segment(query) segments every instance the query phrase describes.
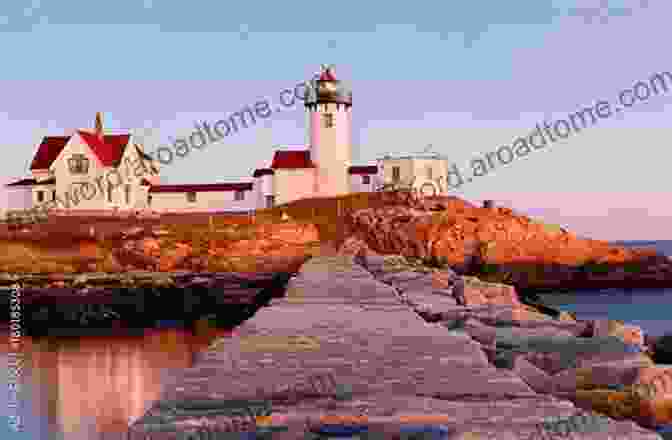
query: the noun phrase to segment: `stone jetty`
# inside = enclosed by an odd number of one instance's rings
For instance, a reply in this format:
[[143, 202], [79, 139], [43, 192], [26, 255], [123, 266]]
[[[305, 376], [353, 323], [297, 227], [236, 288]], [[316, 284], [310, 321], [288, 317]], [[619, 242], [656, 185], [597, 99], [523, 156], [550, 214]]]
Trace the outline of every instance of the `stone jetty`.
[[[230, 431], [230, 418], [222, 408], [237, 400], [267, 401], [272, 405], [272, 424], [281, 423], [287, 430], [272, 433], [272, 439], [297, 439], [329, 418], [336, 420], [357, 420], [368, 424], [369, 438], [392, 439], [409, 425], [442, 424], [451, 439], [527, 439], [558, 438], [562, 429], [569, 429], [575, 438], [591, 439], [654, 440], [661, 436], [628, 420], [615, 420], [578, 407], [567, 397], [539, 390], [547, 384], [540, 362], [533, 359], [544, 344], [531, 336], [547, 338], [560, 345], [589, 333], [591, 325], [546, 317], [515, 301], [509, 288], [464, 279], [450, 271], [414, 271], [401, 264], [390, 264], [390, 257], [323, 256], [311, 258], [289, 282], [285, 297], [275, 299], [236, 329], [234, 337], [214, 341], [208, 350], [200, 354], [194, 366], [179, 372], [164, 386], [161, 399], [144, 416], [129, 427], [129, 439], [178, 439], [177, 432]], [[626, 343], [614, 344], [616, 353], [636, 359], [641, 353], [626, 353]], [[591, 348], [572, 348], [583, 355], [580, 362], [589, 363]], [[239, 429], [252, 429], [250, 424]], [[535, 321], [535, 325], [519, 324]]]

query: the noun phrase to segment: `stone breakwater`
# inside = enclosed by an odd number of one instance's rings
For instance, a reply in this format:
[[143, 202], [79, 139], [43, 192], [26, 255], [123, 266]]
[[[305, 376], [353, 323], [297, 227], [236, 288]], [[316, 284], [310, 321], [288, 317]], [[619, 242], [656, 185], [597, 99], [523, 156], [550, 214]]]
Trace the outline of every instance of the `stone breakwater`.
[[[653, 379], [663, 375], [639, 349], [641, 341], [634, 334], [614, 325], [603, 326], [564, 317], [556, 320], [520, 303], [510, 287], [462, 277], [451, 271], [414, 268], [399, 257], [370, 257], [324, 256], [311, 258], [289, 282], [285, 297], [275, 299], [238, 328], [235, 337], [213, 343], [191, 368], [181, 371], [162, 391], [161, 402], [210, 401], [209, 407], [226, 406], [226, 400], [270, 400], [273, 409], [272, 420], [281, 420], [287, 431], [273, 433], [273, 439], [297, 439], [327, 415], [335, 420], [356, 420], [368, 423], [370, 438], [394, 438], [410, 424], [427, 423], [442, 424], [451, 439], [523, 439], [566, 438], [561, 432], [570, 430], [574, 438], [614, 440], [661, 439], [657, 433], [640, 425], [665, 422], [657, 410], [666, 395], [665, 381]], [[129, 428], [129, 439], [173, 439], [176, 431], [225, 430], [232, 425], [215, 414], [181, 415], [157, 404]], [[306, 393], [308, 378], [327, 374], [349, 391], [350, 399], [342, 399], [327, 391]], [[577, 356], [575, 364], [552, 354], [559, 347]], [[611, 417], [593, 412], [596, 406]]]

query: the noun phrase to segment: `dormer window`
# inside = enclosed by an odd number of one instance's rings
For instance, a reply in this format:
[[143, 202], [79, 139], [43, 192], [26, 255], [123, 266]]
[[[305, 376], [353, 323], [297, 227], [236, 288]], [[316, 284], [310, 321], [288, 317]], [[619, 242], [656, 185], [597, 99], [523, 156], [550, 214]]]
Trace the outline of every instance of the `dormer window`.
[[83, 154], [73, 154], [68, 160], [69, 170], [71, 174], [87, 174], [89, 166], [89, 159]]
[[331, 128], [334, 126], [333, 115], [334, 114], [328, 113], [324, 114], [323, 115], [324, 127], [327, 128]]

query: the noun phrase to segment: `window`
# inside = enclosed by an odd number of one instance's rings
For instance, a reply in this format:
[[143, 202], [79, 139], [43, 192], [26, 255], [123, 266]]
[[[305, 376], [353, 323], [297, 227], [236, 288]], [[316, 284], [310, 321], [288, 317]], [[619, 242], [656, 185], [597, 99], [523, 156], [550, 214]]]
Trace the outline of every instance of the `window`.
[[125, 184], [125, 202], [127, 205], [130, 204], [130, 196], [131, 188], [130, 184]]
[[269, 195], [267, 196], [266, 197], [266, 208], [270, 208], [274, 206], [274, 196], [270, 195]]
[[432, 168], [431, 166], [427, 166], [426, 169], [426, 173], [427, 179], [431, 180], [432, 178]]
[[147, 197], [147, 205], [150, 206], [152, 201], [152, 197], [153, 196], [149, 195]]
[[392, 169], [392, 178], [393, 182], [399, 182], [400, 180], [400, 167], [396, 166], [393, 166]]
[[196, 202], [196, 192], [188, 192], [186, 196], [188, 202]]
[[107, 187], [107, 198], [108, 202], [112, 202], [112, 185], [109, 181]]
[[68, 160], [68, 164], [70, 173], [75, 174], [84, 174], [88, 173], [89, 161], [84, 154], [73, 154]]
[[55, 201], [56, 199], [56, 190], [52, 190], [52, 201]]
[[362, 184], [370, 184], [370, 176], [366, 175], [362, 176]]
[[325, 128], [331, 128], [334, 126], [333, 115], [334, 114], [328, 113], [324, 114], [323, 115], [323, 119]]
[[43, 202], [44, 200], [44, 191], [37, 191], [37, 201], [39, 202]]
[[244, 200], [244, 191], [240, 191], [239, 190], [235, 191], [235, 199], [236, 201], [240, 201]]

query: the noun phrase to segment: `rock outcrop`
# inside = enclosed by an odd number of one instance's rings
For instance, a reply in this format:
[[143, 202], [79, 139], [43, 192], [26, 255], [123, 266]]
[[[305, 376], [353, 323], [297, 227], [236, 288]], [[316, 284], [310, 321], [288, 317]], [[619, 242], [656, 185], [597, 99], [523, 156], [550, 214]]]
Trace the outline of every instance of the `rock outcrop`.
[[628, 249], [602, 241], [580, 238], [562, 228], [554, 228], [504, 208], [491, 209], [474, 207], [457, 199], [450, 199], [442, 204], [436, 201], [432, 203], [447, 209], [435, 212], [419, 209], [417, 205], [364, 209], [352, 213], [345, 218], [352, 248], [355, 242], [361, 254], [371, 251], [381, 254], [397, 254], [418, 258], [444, 258], [450, 266], [462, 273], [472, 273], [482, 278], [515, 285], [520, 288], [578, 288], [638, 286], [660, 286], [672, 284], [672, 262], [667, 258], [649, 249]]

